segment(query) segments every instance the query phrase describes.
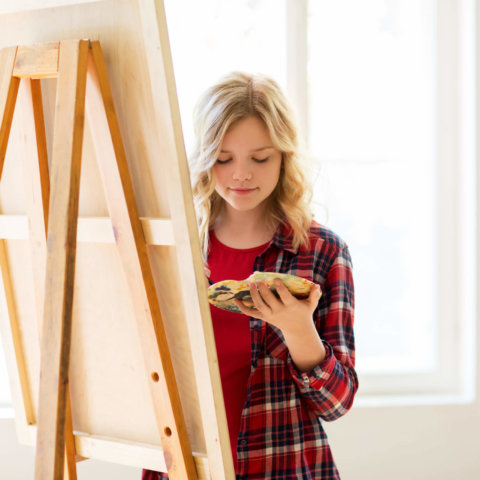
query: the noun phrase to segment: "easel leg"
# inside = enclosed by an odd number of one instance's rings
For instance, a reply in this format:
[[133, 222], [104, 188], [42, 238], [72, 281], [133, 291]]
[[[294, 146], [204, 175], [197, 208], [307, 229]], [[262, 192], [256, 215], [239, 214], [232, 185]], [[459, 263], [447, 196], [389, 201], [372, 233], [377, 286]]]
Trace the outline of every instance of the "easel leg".
[[194, 480], [198, 478], [191, 450], [165, 331], [158, 301], [143, 231], [140, 222], [125, 154], [102, 53], [99, 42], [92, 41], [91, 46], [91, 54], [89, 58], [86, 106], [87, 120], [96, 128], [91, 130], [100, 172], [112, 223], [117, 232], [116, 243], [129, 287], [139, 329], [146, 368], [149, 373], [150, 387], [155, 406], [157, 423], [169, 476], [172, 480], [185, 479]]
[[19, 84], [19, 79], [11, 76], [15, 60], [16, 51], [16, 47], [3, 50], [0, 54], [0, 70], [1, 74], [0, 81], [0, 142], [0, 179], [3, 170], [3, 166], [12, 122]]
[[66, 412], [65, 439], [66, 437], [65, 446], [65, 461], [64, 476], [65, 480], [77, 480], [76, 466], [75, 451], [75, 442], [73, 433], [73, 429], [71, 408], [70, 395], [67, 389], [66, 408]]
[[[27, 370], [17, 315], [16, 301], [13, 292], [7, 250], [5, 240], [0, 239], [0, 265], [2, 278], [5, 291], [13, 343], [18, 369], [24, 409], [24, 415], [22, 419], [25, 426], [35, 422], [35, 414], [27, 380]], [[17, 47], [12, 47], [7, 49], [3, 49], [0, 54], [0, 180], [2, 176], [4, 162], [19, 85], [19, 79], [11, 76], [15, 62]]]
[[[21, 81], [20, 88], [21, 103], [23, 107], [23, 116], [22, 123], [25, 130], [22, 160], [26, 205], [30, 229], [30, 242], [36, 299], [39, 332], [43, 331], [42, 326], [45, 285], [45, 273], [47, 249], [46, 245], [47, 237], [50, 184], [41, 87], [40, 80], [26, 78]], [[76, 480], [75, 451], [69, 394], [67, 393], [65, 476], [68, 480]]]
[[66, 41], [61, 43], [60, 48], [52, 164], [52, 188], [49, 215], [44, 316], [42, 330], [41, 353], [41, 376], [39, 392], [37, 447], [35, 470], [35, 480], [54, 479], [62, 479], [64, 471], [65, 428], [66, 420], [69, 358], [70, 351], [74, 272], [76, 245], [80, 168], [83, 137], [84, 106], [88, 41]]

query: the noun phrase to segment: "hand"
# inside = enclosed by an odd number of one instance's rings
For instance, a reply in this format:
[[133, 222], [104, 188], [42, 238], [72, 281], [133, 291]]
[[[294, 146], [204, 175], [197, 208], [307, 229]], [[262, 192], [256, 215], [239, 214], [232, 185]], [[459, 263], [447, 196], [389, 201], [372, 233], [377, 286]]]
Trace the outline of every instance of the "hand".
[[300, 300], [294, 297], [280, 279], [274, 279], [274, 285], [280, 298], [276, 297], [265, 282], [254, 283], [249, 285], [252, 299], [256, 310], [251, 309], [247, 307], [239, 300], [235, 300], [235, 303], [240, 310], [244, 314], [264, 321], [273, 325], [278, 328], [285, 334], [297, 335], [312, 324], [312, 316], [320, 297], [320, 287], [317, 285], [311, 289], [308, 299]]

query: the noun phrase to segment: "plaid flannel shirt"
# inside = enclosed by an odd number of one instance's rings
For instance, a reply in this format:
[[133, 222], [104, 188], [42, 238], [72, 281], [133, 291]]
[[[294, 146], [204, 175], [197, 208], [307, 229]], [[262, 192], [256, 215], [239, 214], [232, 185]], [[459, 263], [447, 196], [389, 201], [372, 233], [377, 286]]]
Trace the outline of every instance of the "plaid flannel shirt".
[[338, 419], [350, 409], [359, 384], [354, 368], [355, 360], [353, 326], [354, 296], [351, 261], [347, 246], [339, 237], [329, 230], [313, 222], [309, 234], [309, 246], [296, 250], [293, 246], [289, 226], [281, 225], [268, 248], [255, 262], [254, 270], [293, 274], [313, 281], [321, 286], [322, 296], [314, 313], [314, 322], [328, 354], [323, 362], [308, 372], [302, 373], [295, 366], [290, 356], [282, 334], [278, 329], [260, 320], [251, 318], [252, 351], [251, 355], [252, 373], [249, 380], [247, 400], [243, 410], [237, 448], [238, 453], [237, 480], [272, 479], [331, 480], [340, 478], [321, 422]]
[[251, 373], [248, 384], [247, 400], [243, 409], [237, 445], [238, 458], [236, 480], [332, 480], [340, 478], [322, 425], [322, 421], [332, 421], [344, 415], [351, 407], [359, 385], [354, 368], [355, 358], [353, 328], [354, 294], [351, 259], [346, 244], [328, 229], [313, 221], [309, 233], [309, 245], [294, 249], [289, 225], [281, 225], [267, 248], [255, 261], [254, 270], [293, 274], [318, 283], [323, 292], [314, 314], [314, 322], [328, 354], [326, 358], [309, 372], [300, 372], [293, 363], [280, 330], [260, 320], [251, 318]]

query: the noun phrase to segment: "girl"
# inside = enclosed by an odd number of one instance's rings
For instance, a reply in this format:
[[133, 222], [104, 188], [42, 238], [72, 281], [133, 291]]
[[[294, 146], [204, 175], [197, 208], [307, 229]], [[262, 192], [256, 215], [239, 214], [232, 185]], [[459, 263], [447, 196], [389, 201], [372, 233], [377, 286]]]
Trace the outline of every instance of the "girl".
[[336, 420], [350, 409], [358, 386], [354, 365], [353, 312], [354, 298], [350, 256], [346, 245], [336, 234], [313, 221], [307, 204], [309, 189], [299, 165], [299, 141], [291, 109], [277, 84], [266, 76], [232, 73], [206, 91], [194, 111], [196, 146], [190, 160], [194, 196], [203, 251], [210, 282], [246, 278], [254, 271], [270, 271], [297, 275], [319, 284], [304, 301], [292, 296], [281, 281], [277, 281], [278, 298], [262, 283], [249, 285], [256, 311], [236, 302], [242, 313], [227, 312], [212, 306], [211, 310], [231, 444], [237, 480], [271, 479], [328, 480], [340, 478], [321, 422]]

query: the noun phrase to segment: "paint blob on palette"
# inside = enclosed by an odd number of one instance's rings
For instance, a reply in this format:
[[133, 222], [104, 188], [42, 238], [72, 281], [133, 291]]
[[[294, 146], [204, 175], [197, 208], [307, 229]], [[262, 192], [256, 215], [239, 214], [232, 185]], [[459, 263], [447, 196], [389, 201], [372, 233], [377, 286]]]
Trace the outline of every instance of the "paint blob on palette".
[[209, 303], [217, 307], [229, 311], [241, 313], [233, 301], [236, 299], [240, 300], [248, 307], [255, 309], [248, 285], [257, 282], [265, 282], [273, 293], [278, 297], [278, 294], [274, 285], [274, 279], [280, 279], [290, 292], [294, 296], [299, 299], [304, 299], [308, 297], [311, 290], [315, 285], [315, 283], [300, 277], [294, 275], [271, 272], [255, 272], [244, 280], [226, 280], [218, 282], [210, 286], [207, 291]]

